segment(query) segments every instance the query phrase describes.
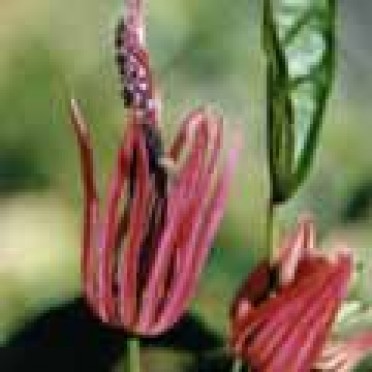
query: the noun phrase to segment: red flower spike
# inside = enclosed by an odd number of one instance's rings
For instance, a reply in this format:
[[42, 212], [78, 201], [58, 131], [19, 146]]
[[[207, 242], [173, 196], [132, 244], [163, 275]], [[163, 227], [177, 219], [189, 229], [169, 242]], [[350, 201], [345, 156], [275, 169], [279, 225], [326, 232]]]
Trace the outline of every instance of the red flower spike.
[[352, 262], [350, 254], [341, 249], [331, 258], [315, 250], [315, 229], [311, 220], [307, 218], [302, 220], [294, 234], [286, 238], [273, 265], [264, 262], [251, 274], [239, 293], [233, 305], [231, 314], [232, 322], [231, 346], [235, 354], [246, 361], [254, 370], [269, 372], [306, 372], [312, 369], [328, 338], [338, 310], [346, 294], [352, 270]]
[[150, 67], [149, 57], [145, 43], [145, 29], [143, 11], [143, 5], [141, 0], [126, 0], [126, 17], [119, 22], [116, 32], [115, 44], [116, 52], [116, 58], [122, 85], [122, 94], [124, 101], [125, 107], [132, 109], [136, 118], [140, 121], [148, 124], [157, 125], [160, 102], [156, 95], [154, 84]]
[[117, 59], [123, 85], [125, 104], [128, 109], [128, 121], [127, 132], [120, 146], [103, 213], [98, 212], [99, 203], [95, 185], [93, 155], [87, 125], [75, 100], [71, 104], [72, 121], [80, 150], [85, 205], [82, 268], [84, 288], [88, 302], [98, 316], [105, 322], [138, 334], [150, 336], [157, 335], [169, 329], [183, 314], [194, 292], [198, 279], [205, 264], [225, 207], [228, 187], [237, 158], [238, 144], [230, 151], [226, 164], [220, 169], [219, 163], [222, 141], [222, 119], [208, 108], [199, 108], [186, 117], [174, 142], [169, 151], [163, 150], [159, 125], [159, 107], [155, 92], [147, 51], [145, 46], [142, 2], [138, 0], [127, 0], [126, 19], [119, 24], [116, 37]]
[[88, 132], [77, 103], [72, 101], [72, 116], [81, 154], [85, 202], [84, 239], [82, 265], [85, 291], [90, 305], [103, 321], [142, 335], [156, 335], [167, 330], [180, 318], [192, 296], [208, 255], [213, 238], [223, 214], [231, 172], [235, 166], [237, 154], [236, 146], [230, 152], [227, 163], [221, 171], [217, 171], [221, 140], [221, 120], [207, 110], [199, 109], [189, 116], [171, 149], [174, 161], [178, 161], [183, 148], [189, 147], [185, 160], [176, 179], [168, 178], [165, 196], [160, 194], [155, 182], [156, 174], [151, 175], [149, 163], [150, 156], [142, 126], [130, 125], [119, 151], [117, 163], [110, 185], [106, 210], [102, 217], [98, 217], [98, 199], [95, 191], [92, 154]]

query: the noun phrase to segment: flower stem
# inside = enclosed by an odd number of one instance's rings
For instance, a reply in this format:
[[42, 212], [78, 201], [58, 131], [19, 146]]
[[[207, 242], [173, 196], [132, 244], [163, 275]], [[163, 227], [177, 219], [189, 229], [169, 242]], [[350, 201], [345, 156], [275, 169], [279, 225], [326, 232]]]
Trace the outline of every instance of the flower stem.
[[138, 338], [134, 337], [129, 337], [127, 341], [127, 365], [125, 371], [126, 372], [140, 372], [141, 368], [140, 367], [140, 341]]
[[243, 364], [242, 365], [242, 360], [240, 359], [235, 359], [232, 366], [231, 372], [241, 372]]
[[267, 204], [266, 221], [266, 255], [265, 259], [266, 258], [270, 260], [273, 258], [275, 253], [274, 250], [273, 238], [274, 234], [274, 219], [275, 207], [270, 194]]

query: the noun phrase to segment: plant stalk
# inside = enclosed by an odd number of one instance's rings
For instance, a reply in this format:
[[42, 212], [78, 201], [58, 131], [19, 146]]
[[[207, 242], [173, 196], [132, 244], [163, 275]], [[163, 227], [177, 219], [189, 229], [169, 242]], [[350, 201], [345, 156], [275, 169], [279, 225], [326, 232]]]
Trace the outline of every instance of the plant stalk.
[[231, 372], [241, 372], [242, 370], [242, 368], [243, 364], [241, 359], [235, 359], [232, 366]]
[[140, 362], [140, 342], [139, 338], [133, 337], [129, 337], [127, 341], [127, 362], [125, 372], [139, 372], [141, 371]]
[[265, 258], [270, 260], [270, 261], [274, 258], [275, 254], [274, 239], [274, 218], [275, 208], [274, 203], [272, 199], [272, 194], [271, 191], [267, 202], [266, 221], [266, 256]]

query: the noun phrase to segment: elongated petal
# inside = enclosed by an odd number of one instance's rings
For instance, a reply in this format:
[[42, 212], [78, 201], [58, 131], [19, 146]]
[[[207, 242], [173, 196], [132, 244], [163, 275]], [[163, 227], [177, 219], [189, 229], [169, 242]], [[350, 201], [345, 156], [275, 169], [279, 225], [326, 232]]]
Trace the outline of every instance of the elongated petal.
[[182, 269], [177, 280], [170, 289], [169, 293], [169, 297], [163, 313], [157, 325], [157, 330], [160, 331], [174, 324], [181, 316], [195, 291], [198, 278], [199, 278], [208, 256], [214, 236], [222, 218], [227, 198], [228, 189], [237, 160], [238, 152], [238, 148], [234, 148], [229, 155], [228, 161], [218, 181], [213, 195], [204, 214], [192, 220], [194, 229], [197, 231], [195, 242], [190, 236], [189, 246], [184, 247], [185, 256], [182, 260]]
[[119, 273], [120, 309], [121, 321], [128, 327], [132, 326], [139, 308], [137, 301], [138, 275], [139, 270], [140, 252], [141, 247], [144, 240], [145, 224], [149, 218], [148, 209], [150, 194], [150, 178], [148, 166], [148, 158], [143, 136], [139, 133], [137, 137], [136, 171], [135, 179], [136, 181], [134, 195], [130, 206], [129, 225], [125, 243], [122, 246], [121, 264]]
[[200, 107], [190, 112], [182, 122], [180, 128], [176, 137], [168, 153], [171, 158], [176, 161], [180, 160], [180, 156], [185, 149], [186, 143], [190, 138], [196, 130], [201, 124], [204, 119], [204, 111], [203, 107]]
[[279, 258], [277, 264], [279, 268], [279, 279], [280, 285], [285, 285], [291, 283], [294, 279], [298, 266], [299, 262], [312, 255], [315, 255], [315, 227], [313, 221], [308, 217], [304, 217], [299, 223], [295, 231], [285, 239], [279, 250]]
[[90, 139], [88, 127], [76, 100], [72, 98], [71, 103], [71, 120], [76, 135], [80, 153], [82, 178], [84, 191], [84, 221], [83, 242], [81, 266], [84, 287], [88, 301], [93, 308], [95, 301], [95, 294], [97, 284], [95, 278], [95, 269], [97, 258], [93, 248], [99, 228], [99, 221], [98, 198], [96, 189], [94, 173], [93, 152]]
[[[207, 143], [207, 137], [204, 130], [196, 139], [197, 145], [192, 149], [188, 155], [184, 166], [184, 170], [177, 177], [168, 193], [167, 200], [167, 208], [166, 219], [164, 223], [164, 228], [158, 244], [158, 251], [150, 273], [147, 287], [145, 287], [143, 295], [143, 312], [140, 318], [140, 328], [148, 328], [155, 315], [155, 312], [161, 299], [158, 291], [163, 285], [174, 251], [172, 246], [177, 238], [178, 228], [180, 225], [196, 184], [200, 175], [201, 165], [204, 161], [203, 157]], [[201, 117], [200, 127], [204, 119]]]
[[119, 205], [122, 200], [127, 180], [129, 176], [130, 166], [132, 158], [133, 146], [133, 136], [130, 130], [121, 145], [118, 153], [117, 162], [110, 180], [106, 205], [106, 210], [103, 219], [99, 238], [94, 249], [98, 250], [98, 261], [95, 267], [99, 285], [97, 294], [98, 298], [101, 317], [107, 321], [112, 317], [113, 309], [113, 294], [112, 292], [117, 240], [120, 221], [120, 214]]

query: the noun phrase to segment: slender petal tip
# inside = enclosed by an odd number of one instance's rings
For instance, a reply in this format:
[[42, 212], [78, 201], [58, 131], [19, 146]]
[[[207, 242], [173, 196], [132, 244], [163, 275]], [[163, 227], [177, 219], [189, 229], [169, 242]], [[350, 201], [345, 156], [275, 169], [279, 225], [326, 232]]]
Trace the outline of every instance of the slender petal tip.
[[72, 121], [72, 122], [77, 133], [81, 136], [86, 138], [88, 135], [88, 127], [85, 120], [83, 116], [79, 105], [76, 99], [75, 98], [71, 98], [70, 103], [70, 110]]

